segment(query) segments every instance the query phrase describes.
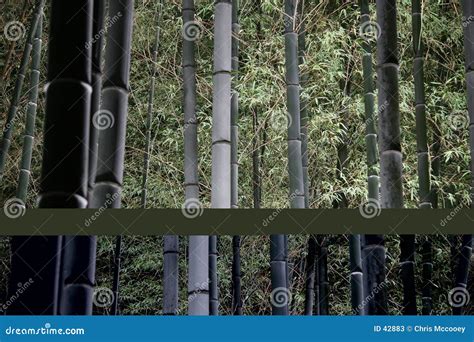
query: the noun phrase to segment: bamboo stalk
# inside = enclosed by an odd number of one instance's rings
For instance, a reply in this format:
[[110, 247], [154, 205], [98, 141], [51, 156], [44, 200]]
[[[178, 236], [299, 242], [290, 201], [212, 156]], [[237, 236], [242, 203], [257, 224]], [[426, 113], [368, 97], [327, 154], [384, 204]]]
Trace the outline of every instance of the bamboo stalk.
[[350, 257], [350, 266], [351, 272], [350, 276], [351, 286], [351, 296], [352, 310], [355, 315], [362, 315], [365, 313], [363, 309], [364, 294], [363, 285], [362, 261], [361, 254], [361, 239], [360, 235], [349, 235]]
[[[66, 236], [62, 238], [64, 239], [61, 260], [61, 275], [59, 279], [60, 303], [59, 313], [67, 315], [91, 315], [93, 308], [93, 298], [95, 278], [96, 251], [97, 241], [96, 236]], [[91, 58], [92, 70], [91, 74], [92, 88], [91, 105], [89, 125], [90, 134], [89, 147], [89, 153], [88, 196], [90, 196], [94, 183], [97, 160], [97, 136], [98, 132], [93, 123], [92, 117], [100, 109], [100, 96], [102, 85], [102, 72], [101, 68], [102, 42], [101, 32], [103, 28], [105, 3], [101, 0], [95, 0], [93, 6], [92, 39], [87, 43], [87, 48], [91, 50]]]
[[[90, 208], [120, 208], [122, 187], [125, 146], [126, 124], [128, 107], [131, 39], [132, 32], [134, 0], [117, 0], [109, 3], [109, 19], [117, 21], [110, 26], [106, 41], [104, 72], [104, 79], [102, 93], [102, 103], [100, 114], [96, 118], [96, 126], [100, 127], [98, 155], [98, 163], [95, 183], [91, 198]], [[114, 300], [111, 313], [116, 315], [118, 306], [119, 295], [118, 291], [120, 267], [120, 255], [122, 238], [117, 236], [113, 286]]]
[[[238, 81], [239, 63], [239, 35], [240, 27], [238, 18], [239, 12], [239, 0], [232, 0], [232, 72], [234, 76], [234, 84], [232, 88], [231, 109], [231, 208], [238, 208], [238, 129], [239, 107], [239, 94], [235, 86]], [[241, 257], [240, 252], [241, 236], [233, 236], [232, 242], [233, 248], [232, 275], [232, 311], [234, 315], [242, 315], [241, 280]]]
[[31, 163], [34, 144], [34, 136], [38, 102], [38, 96], [40, 73], [41, 52], [42, 44], [42, 30], [43, 14], [41, 13], [38, 22], [33, 42], [32, 55], [32, 61], [30, 75], [31, 89], [29, 95], [29, 99], [26, 114], [26, 121], [23, 139], [23, 148], [17, 187], [16, 197], [21, 200], [24, 205], [27, 200], [27, 194], [31, 171]]
[[327, 263], [327, 256], [328, 254], [326, 237], [318, 236], [318, 251], [317, 266], [319, 290], [318, 292], [319, 296], [318, 303], [319, 315], [329, 315], [329, 285]]
[[[85, 46], [92, 38], [93, 2], [88, 0], [67, 3], [63, 1], [53, 0], [51, 7], [48, 71], [46, 91], [46, 114], [42, 171], [38, 203], [40, 208], [85, 208], [87, 204], [89, 129], [89, 122], [92, 90], [91, 83], [91, 51]], [[73, 274], [74, 268], [60, 268], [60, 251], [64, 239], [60, 236], [43, 236], [39, 237], [14, 238], [12, 242], [12, 274], [11, 279], [13, 286], [30, 278], [35, 281], [18, 303], [10, 308], [11, 314], [55, 314], [60, 312], [60, 296], [67, 292], [72, 293], [79, 289], [72, 285], [59, 293], [59, 279], [69, 279], [69, 273], [61, 274], [65, 269]], [[79, 303], [84, 308], [91, 304], [92, 297], [89, 302]]]
[[[212, 143], [212, 183], [211, 202], [213, 208], [231, 208], [231, 98], [232, 24], [232, 4], [230, 0], [216, 0], [215, 6], [214, 46], [213, 93]], [[209, 242], [210, 315], [218, 315], [219, 298], [217, 279], [217, 236], [211, 236]]]
[[8, 153], [10, 147], [19, 104], [23, 85], [33, 45], [35, 34], [45, 2], [45, 0], [37, 0], [33, 14], [31, 19], [31, 23], [28, 32], [19, 70], [13, 92], [13, 97], [10, 103], [8, 112], [4, 128], [3, 133], [0, 151], [0, 182], [3, 177], [6, 165]]
[[[195, 48], [194, 39], [188, 39], [184, 32], [183, 49], [183, 75], [184, 95], [183, 99], [184, 121], [184, 154], [185, 194], [186, 200], [185, 204], [199, 203], [198, 150], [196, 107], [196, 81]], [[209, 270], [209, 238], [206, 236], [189, 236], [188, 296], [188, 315], [209, 315], [209, 282], [208, 278]], [[183, 0], [182, 6], [183, 24], [184, 28], [193, 25], [195, 13], [194, 0]]]

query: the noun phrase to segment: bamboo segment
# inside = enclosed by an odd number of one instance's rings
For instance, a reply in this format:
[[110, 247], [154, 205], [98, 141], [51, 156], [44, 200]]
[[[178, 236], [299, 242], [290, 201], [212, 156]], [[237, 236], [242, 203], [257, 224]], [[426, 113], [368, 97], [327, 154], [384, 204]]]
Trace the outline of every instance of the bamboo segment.
[[179, 240], [178, 236], [165, 236], [164, 239], [163, 262], [164, 273], [163, 286], [163, 313], [166, 315], [176, 315], [178, 310], [178, 300], [179, 296], [178, 283], [179, 265], [178, 261], [179, 251]]
[[[379, 120], [380, 175], [381, 183], [381, 208], [403, 208], [402, 167], [402, 157], [400, 139], [400, 121], [398, 76], [399, 66], [398, 62], [397, 25], [397, 7], [396, 0], [377, 0], [377, 22], [380, 28], [379, 37], [377, 41], [377, 53], [379, 94], [378, 98]], [[400, 246], [402, 250], [400, 261], [402, 280], [404, 287], [404, 307], [407, 312], [413, 310], [413, 303], [416, 311], [416, 295], [413, 300], [414, 286], [414, 263], [412, 259], [414, 251], [414, 238], [406, 236], [400, 236]], [[384, 265], [385, 260], [379, 260], [380, 266]]]
[[272, 291], [271, 295], [272, 315], [288, 315], [288, 301], [289, 295], [288, 288], [287, 267], [284, 237], [284, 235], [270, 235], [270, 257], [271, 277]]
[[[369, 203], [379, 205], [379, 178], [377, 170], [378, 158], [376, 123], [377, 118], [374, 110], [375, 104], [374, 81], [372, 63], [372, 50], [370, 40], [365, 40], [362, 42], [363, 54], [362, 60], [363, 66], [363, 75], [366, 135], [365, 139], [366, 143], [368, 177], [367, 181], [368, 185], [368, 197]], [[385, 281], [385, 256], [384, 237], [381, 235], [368, 235], [361, 237], [362, 251], [362, 265], [364, 280], [364, 295], [368, 304], [358, 311], [362, 314], [383, 314], [386, 310], [386, 302], [379, 302], [379, 300], [384, 301], [386, 297], [382, 295], [371, 296], [374, 292], [379, 284], [378, 280]], [[371, 25], [369, 0], [360, 0], [359, 4], [361, 11], [361, 28], [367, 27]], [[381, 288], [379, 292], [384, 292], [385, 288]]]
[[[185, 195], [187, 203], [199, 203], [198, 155], [197, 148], [198, 143], [197, 138], [196, 97], [196, 72], [194, 47], [195, 49], [194, 39], [188, 39], [185, 32], [184, 28], [194, 25], [195, 15], [194, 0], [183, 0], [182, 6], [183, 24], [183, 82], [184, 140], [184, 153]], [[208, 278], [209, 270], [209, 238], [206, 236], [189, 236], [188, 293], [188, 315], [209, 315], [209, 282]]]
[[[231, 208], [231, 202], [231, 89], [232, 47], [232, 4], [230, 0], [216, 0], [215, 5], [214, 50], [213, 63], [214, 61], [213, 92], [212, 142], [212, 182], [211, 203], [213, 208]], [[217, 276], [217, 236], [211, 236], [209, 242], [210, 315], [217, 315], [219, 306]]]
[[[109, 3], [109, 17], [116, 19], [115, 25], [110, 26], [106, 41], [104, 69], [104, 78], [102, 94], [102, 105], [99, 114], [94, 118], [96, 127], [100, 130], [98, 153], [98, 163], [95, 182], [91, 198], [90, 208], [121, 208], [121, 192], [123, 177], [126, 125], [128, 105], [130, 62], [130, 57], [134, 1], [130, 0], [118, 0]], [[118, 306], [118, 279], [120, 268], [114, 270], [114, 282], [113, 286], [114, 300], [111, 313], [116, 315]], [[116, 253], [114, 267], [120, 267], [121, 236], [116, 239]]]
[[27, 70], [27, 68], [33, 46], [35, 35], [40, 18], [43, 12], [43, 8], [46, 0], [37, 0], [35, 4], [35, 8], [31, 19], [31, 23], [28, 31], [25, 45], [18, 74], [13, 92], [14, 96], [10, 104], [4, 128], [0, 151], [0, 182], [3, 177], [6, 165], [9, 150], [11, 143], [16, 118], [22, 90], [23, 84]]
[[[94, 236], [65, 236], [63, 239], [63, 249], [61, 259], [61, 276], [59, 280], [60, 303], [59, 313], [67, 315], [91, 315], [93, 306], [92, 304], [95, 279], [95, 271], [97, 238]], [[91, 74], [92, 86], [92, 93], [89, 126], [90, 133], [89, 148], [88, 183], [88, 196], [90, 196], [94, 182], [96, 165], [97, 165], [97, 132], [92, 117], [99, 110], [100, 102], [100, 96], [102, 83], [101, 76], [101, 68], [102, 42], [101, 31], [103, 28], [105, 4], [102, 0], [94, 1], [93, 10], [92, 35], [92, 40], [88, 42], [86, 46], [91, 52], [91, 58], [92, 70]]]
[[[91, 83], [91, 51], [85, 46], [92, 38], [93, 2], [87, 0], [70, 3], [57, 0], [53, 0], [51, 6], [51, 15], [48, 69], [46, 92], [46, 113], [42, 172], [38, 202], [39, 208], [85, 208], [87, 204], [89, 129], [89, 122], [92, 90]], [[44, 236], [40, 237], [15, 237], [12, 242], [12, 264], [11, 289], [31, 278], [34, 282], [25, 293], [21, 301], [9, 308], [10, 314], [57, 314], [60, 309], [60, 297], [67, 292], [72, 293], [80, 290], [74, 286], [59, 290], [59, 279], [68, 279], [69, 273], [61, 275], [60, 254], [63, 238], [59, 236]], [[89, 301], [84, 301], [78, 305], [85, 309], [92, 301], [92, 295]], [[72, 273], [76, 270], [71, 267], [68, 271]]]
[[422, 277], [423, 281], [422, 294], [422, 315], [431, 315], [433, 310], [432, 289], [432, 284], [431, 286], [433, 271], [432, 248], [431, 240], [428, 236], [422, 245]]
[[315, 296], [315, 278], [316, 246], [316, 241], [315, 236], [311, 235], [308, 241], [308, 252], [306, 262], [306, 271], [305, 294], [305, 315], [309, 315], [309, 316], [313, 315], [313, 311]]
[[99, 130], [94, 123], [94, 117], [99, 111], [101, 102], [102, 84], [102, 60], [104, 20], [105, 4], [105, 0], [98, 0], [94, 2], [93, 40], [89, 45], [92, 49], [92, 84], [93, 90], [91, 107], [90, 134], [90, 138], [89, 147], [90, 145], [89, 168], [88, 196], [91, 196], [95, 180], [97, 165], [97, 156], [98, 144]]
[[[467, 103], [469, 115], [469, 131], [470, 143], [471, 165], [471, 199], [474, 198], [474, 113], [474, 28], [471, 21], [463, 24], [464, 30], [465, 63], [466, 69], [467, 97]], [[460, 256], [456, 278], [456, 286], [463, 286], [463, 284], [467, 283], [469, 268], [469, 264], [472, 255], [473, 235], [467, 235], [463, 236]], [[467, 21], [474, 17], [474, 3], [471, 1], [462, 0], [462, 5], [464, 18], [468, 18]], [[459, 314], [463, 312], [463, 307], [453, 308], [453, 314]], [[474, 206], [472, 203], [470, 207]]]
[[40, 74], [41, 51], [42, 45], [42, 30], [43, 14], [41, 13], [38, 22], [33, 42], [31, 71], [30, 74], [31, 89], [29, 95], [29, 99], [26, 114], [26, 121], [23, 139], [23, 148], [18, 181], [16, 196], [19, 199], [25, 204], [27, 200], [27, 194], [31, 170], [31, 162], [34, 145], [34, 134], [38, 103], [38, 94]]
[[350, 255], [350, 263], [351, 273], [350, 277], [351, 281], [351, 300], [353, 313], [356, 315], [364, 315], [363, 304], [364, 299], [363, 282], [362, 264], [361, 253], [361, 239], [360, 235], [349, 235]]

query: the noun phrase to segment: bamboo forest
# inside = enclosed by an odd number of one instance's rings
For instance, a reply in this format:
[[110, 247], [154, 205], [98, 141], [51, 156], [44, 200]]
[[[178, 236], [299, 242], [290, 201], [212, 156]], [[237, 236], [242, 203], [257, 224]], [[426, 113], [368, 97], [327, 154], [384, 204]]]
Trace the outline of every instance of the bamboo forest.
[[[0, 51], [1, 97], [0, 202], [7, 217], [35, 208], [96, 208], [98, 216], [104, 208], [180, 208], [190, 224], [203, 210], [228, 209], [283, 209], [358, 209], [368, 220], [381, 209], [399, 208], [429, 210], [469, 208], [473, 204], [474, 174], [474, 2], [465, 0], [103, 0], [7, 0], [2, 2]], [[0, 236], [0, 313], [8, 315], [473, 315], [474, 311], [473, 235], [451, 235], [448, 228], [436, 235], [334, 235], [177, 236], [172, 233], [164, 236]]]

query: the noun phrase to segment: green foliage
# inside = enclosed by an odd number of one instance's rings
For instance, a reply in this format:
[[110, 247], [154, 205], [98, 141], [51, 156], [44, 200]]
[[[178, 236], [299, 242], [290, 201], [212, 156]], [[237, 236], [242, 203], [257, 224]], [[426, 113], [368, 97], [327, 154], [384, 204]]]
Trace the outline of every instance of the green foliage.
[[[308, 105], [309, 125], [308, 149], [311, 208], [331, 207], [336, 195], [343, 190], [351, 207], [357, 207], [367, 199], [366, 163], [361, 51], [360, 47], [358, 9], [348, 5], [340, 7], [332, 0], [306, 2], [307, 57], [303, 69], [309, 76], [303, 95]], [[252, 116], [255, 111], [259, 116], [259, 145], [265, 145], [262, 170], [262, 206], [274, 208], [288, 207], [288, 184], [286, 131], [271, 123], [286, 113], [284, 71], [283, 1], [262, 0], [262, 14], [254, 6], [255, 1], [241, 0], [240, 70], [239, 169], [239, 207], [252, 208]], [[439, 127], [441, 147], [441, 176], [432, 183], [440, 189], [441, 199], [469, 203], [469, 155], [467, 126], [458, 128], [453, 123], [453, 116], [466, 117], [461, 16], [457, 4], [435, 0], [424, 2], [425, 80], [430, 146], [435, 142], [434, 128]], [[181, 71], [181, 1], [166, 1], [159, 55], [148, 187], [148, 207], [180, 208], [184, 201], [182, 86]], [[132, 54], [131, 83], [125, 164], [123, 208], [138, 208], [140, 204], [142, 161], [145, 145], [147, 101], [157, 5], [156, 1], [136, 0]], [[162, 311], [162, 237], [126, 237], [124, 241], [124, 256], [121, 280], [121, 308], [123, 314], [156, 314]], [[199, 160], [201, 199], [206, 207], [210, 206], [212, 84], [213, 4], [211, 0], [196, 1], [196, 19], [203, 29], [201, 38], [196, 42]], [[411, 0], [400, 0], [399, 5], [400, 97], [405, 205], [409, 208], [417, 208], [418, 194], [411, 37]], [[246, 237], [242, 243], [242, 293], [245, 314], [270, 314], [269, 237]], [[332, 238], [329, 250], [330, 304], [332, 314], [350, 314], [348, 239], [342, 236]], [[447, 314], [449, 310], [446, 296], [452, 280], [449, 268], [449, 245], [445, 237], [438, 236], [434, 241], [434, 284], [433, 295], [435, 314]], [[293, 288], [293, 313], [303, 313], [304, 304], [304, 271], [300, 268], [306, 255], [306, 236], [290, 236], [290, 262], [295, 265]], [[391, 313], [400, 314], [401, 294], [398, 272], [398, 238], [390, 236], [387, 240], [387, 275]], [[222, 313], [229, 314], [231, 306], [231, 237], [219, 238], [219, 267]], [[97, 275], [97, 285], [111, 288], [113, 239], [102, 236], [99, 240]], [[17, 134], [13, 142], [6, 174], [0, 188], [2, 200], [14, 197], [21, 146], [21, 135]], [[37, 134], [32, 164], [33, 172], [28, 204], [34, 206], [40, 172], [44, 99], [42, 95], [39, 100]], [[182, 239], [180, 259], [180, 313], [186, 313], [186, 239]], [[347, 58], [354, 62], [352, 98], [345, 101], [339, 86]], [[349, 144], [349, 159], [344, 177], [336, 179], [336, 149], [340, 142]], [[1, 85], [0, 114], [3, 123], [11, 97], [16, 71]], [[0, 241], [0, 269], [8, 269], [8, 243], [3, 237]], [[348, 111], [347, 140], [341, 140], [340, 114], [343, 109]], [[22, 98], [16, 132], [22, 132], [27, 98], [26, 94]], [[0, 272], [0, 303], [6, 298], [6, 272]], [[44, 87], [46, 57], [43, 57], [41, 80]], [[10, 63], [18, 65], [19, 47]], [[0, 39], [0, 51], [9, 44]], [[43, 47], [46, 53], [47, 38], [45, 34]], [[266, 126], [266, 141], [261, 139]], [[19, 5], [16, 14], [19, 18], [21, 10]]]

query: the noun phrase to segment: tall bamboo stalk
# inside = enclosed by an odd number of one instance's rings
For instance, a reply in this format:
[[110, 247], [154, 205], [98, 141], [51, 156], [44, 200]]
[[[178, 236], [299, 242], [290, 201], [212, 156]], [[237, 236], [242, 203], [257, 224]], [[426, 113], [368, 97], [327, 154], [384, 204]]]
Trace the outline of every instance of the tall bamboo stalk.
[[4, 128], [3, 133], [0, 151], [0, 182], [3, 177], [6, 165], [7, 158], [13, 134], [14, 127], [21, 95], [21, 93], [27, 69], [28, 64], [33, 47], [33, 43], [38, 24], [43, 11], [45, 0], [37, 0], [35, 4], [35, 8], [31, 19], [31, 23], [28, 31], [25, 45], [13, 93], [14, 94], [11, 102], [9, 108]]
[[[91, 208], [120, 208], [123, 177], [126, 125], [128, 106], [130, 58], [134, 0], [118, 0], [110, 2], [108, 10], [110, 20], [115, 20], [114, 24], [110, 26], [106, 41], [104, 69], [104, 78], [102, 94], [102, 105], [99, 114], [96, 118], [96, 126], [100, 127], [97, 170], [96, 179], [91, 197]], [[111, 313], [116, 315], [118, 306], [118, 296], [121, 242], [122, 238], [118, 236], [116, 242], [113, 288], [114, 298]]]
[[[198, 150], [196, 104], [196, 81], [195, 48], [194, 39], [189, 39], [185, 29], [191, 25], [194, 25], [195, 15], [194, 0], [183, 0], [182, 6], [183, 24], [183, 91], [184, 95], [183, 100], [184, 122], [184, 159], [185, 189], [186, 204], [199, 203]], [[208, 256], [209, 250], [209, 238], [206, 236], [189, 236], [188, 297], [188, 315], [209, 315], [209, 282], [208, 278], [209, 272]]]
[[[96, 236], [65, 236], [63, 239], [63, 245], [61, 265], [61, 275], [59, 279], [60, 304], [59, 313], [67, 315], [81, 314], [92, 315], [92, 307], [95, 278], [96, 250], [97, 240]], [[102, 34], [104, 19], [105, 2], [102, 0], [95, 0], [93, 6], [92, 41], [88, 42], [87, 48], [91, 50], [91, 67], [92, 90], [89, 126], [90, 131], [89, 152], [88, 196], [90, 196], [94, 182], [96, 165], [97, 165], [97, 138], [98, 130], [94, 125], [93, 118], [94, 114], [98, 112], [100, 105], [102, 82], [101, 58], [102, 54]]]
[[31, 163], [34, 144], [34, 136], [38, 102], [38, 94], [40, 74], [40, 66], [41, 58], [43, 17], [41, 13], [37, 26], [33, 42], [32, 59], [30, 77], [31, 86], [26, 113], [26, 121], [23, 139], [23, 148], [17, 187], [16, 197], [22, 201], [22, 204], [25, 204], [27, 200], [27, 194], [31, 171]]
[[[372, 49], [370, 40], [367, 39], [362, 41], [363, 56], [362, 59], [363, 65], [365, 117], [367, 162], [368, 176], [368, 201], [374, 205], [379, 206], [379, 178], [377, 170], [378, 156], [376, 125], [376, 116], [374, 112], [375, 102], [374, 83], [372, 63]], [[375, 293], [375, 288], [385, 280], [385, 256], [384, 237], [381, 235], [369, 235], [361, 237], [362, 251], [362, 261], [364, 281], [364, 295], [369, 304], [361, 310], [368, 314], [381, 314], [385, 313], [386, 303], [385, 291], [383, 288]], [[367, 0], [360, 0], [359, 4], [361, 12], [361, 28], [370, 28], [371, 23], [369, 1]]]
[[[474, 198], [474, 113], [474, 28], [471, 21], [474, 16], [474, 2], [463, 0], [462, 3], [464, 18], [467, 18], [463, 24], [464, 28], [464, 37], [466, 76], [468, 103], [468, 109], [470, 121], [469, 129], [471, 160], [471, 199]], [[473, 236], [471, 235], [465, 235], [462, 239], [462, 244], [456, 279], [456, 287], [467, 287], [467, 282], [470, 262], [472, 254]], [[462, 313], [463, 307], [458, 308], [453, 308], [453, 313], [456, 314]]]
[[[239, 94], [234, 85], [238, 82], [239, 62], [239, 33], [240, 29], [239, 20], [239, 0], [232, 0], [232, 72], [234, 77], [232, 90], [231, 107], [231, 208], [238, 208], [238, 129], [239, 107]], [[232, 242], [233, 248], [232, 275], [232, 311], [234, 315], [242, 315], [241, 280], [241, 256], [240, 254], [241, 236], [233, 236]]]
[[[305, 299], [305, 315], [312, 315], [315, 295], [314, 291], [315, 279], [316, 243], [315, 236], [311, 235], [308, 240], [308, 251], [306, 263]], [[300, 120], [300, 127], [302, 158], [303, 181], [304, 189], [305, 208], [309, 208], [309, 190], [308, 167], [308, 155], [307, 151], [308, 137], [307, 128], [308, 122], [307, 105], [305, 100], [301, 97]], [[300, 16], [300, 31], [298, 37], [298, 61], [300, 66], [305, 63], [306, 51], [306, 44], [305, 37], [306, 33], [304, 15], [303, 0], [299, 4], [300, 8], [299, 12]], [[308, 77], [306, 73], [301, 73], [301, 88], [305, 86]]]
[[[214, 48], [213, 102], [212, 137], [212, 191], [211, 200], [213, 208], [231, 208], [231, 104], [232, 32], [232, 4], [230, 0], [216, 0], [215, 5]], [[217, 275], [217, 236], [211, 236], [209, 242], [209, 268], [210, 290], [210, 315], [217, 315], [219, 305]]]
[[[87, 0], [70, 3], [58, 0], [53, 0], [51, 7], [48, 71], [46, 94], [46, 114], [42, 174], [38, 202], [40, 208], [87, 208], [88, 163], [89, 155], [89, 123], [92, 91], [91, 82], [91, 51], [86, 47], [92, 38], [93, 1]], [[65, 264], [71, 268], [60, 268], [60, 253], [63, 238], [59, 236], [43, 236], [41, 237], [15, 237], [12, 242], [12, 264], [11, 289], [31, 278], [34, 282], [25, 293], [21, 301], [9, 308], [10, 314], [57, 314], [59, 310], [59, 300], [59, 281], [63, 269], [71, 272], [64, 275], [64, 279], [73, 282], [77, 280], [69, 277], [75, 271], [74, 265]], [[63, 296], [81, 290], [72, 284], [60, 292]], [[92, 304], [92, 295], [90, 300], [77, 304], [85, 308]]]

